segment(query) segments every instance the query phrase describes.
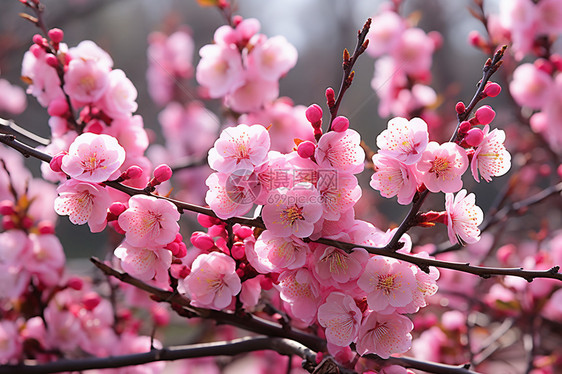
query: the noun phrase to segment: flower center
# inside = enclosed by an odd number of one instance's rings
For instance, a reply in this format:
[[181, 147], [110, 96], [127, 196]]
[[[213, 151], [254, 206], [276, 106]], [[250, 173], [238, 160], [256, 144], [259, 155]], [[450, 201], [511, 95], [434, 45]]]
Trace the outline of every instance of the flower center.
[[428, 171], [431, 173], [435, 173], [437, 178], [439, 178], [441, 174], [442, 174], [446, 173], [449, 168], [450, 163], [448, 159], [438, 157], [434, 161], [430, 162], [432, 163], [432, 168]]
[[299, 207], [295, 204], [294, 206], [284, 209], [281, 213], [281, 218], [285, 223], [286, 221], [289, 225], [293, 225], [296, 220], [304, 220], [304, 217], [302, 213], [303, 209], [302, 207]]
[[385, 295], [389, 295], [391, 292], [399, 287], [399, 283], [396, 280], [396, 274], [392, 275], [385, 275], [379, 276], [378, 284], [377, 285], [377, 289], [382, 290], [382, 291]]

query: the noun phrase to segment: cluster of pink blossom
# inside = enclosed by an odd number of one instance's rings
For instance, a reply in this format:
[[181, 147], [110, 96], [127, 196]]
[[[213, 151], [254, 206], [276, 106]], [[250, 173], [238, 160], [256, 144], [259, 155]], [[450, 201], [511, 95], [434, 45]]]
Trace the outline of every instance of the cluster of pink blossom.
[[271, 38], [259, 33], [260, 25], [259, 21], [255, 19], [243, 19], [237, 16], [233, 20], [233, 27], [227, 25], [219, 27], [214, 34], [214, 44], [205, 45], [199, 51], [201, 58], [196, 70], [196, 78], [199, 84], [208, 91], [208, 96], [212, 98], [224, 98], [224, 104], [231, 109], [240, 113], [255, 111], [279, 97], [279, 79], [284, 75], [297, 63], [297, 50], [282, 36], [276, 36]]
[[[418, 191], [427, 189], [431, 192], [442, 192], [446, 194], [446, 216], [442, 216], [442, 222], [447, 224], [449, 236], [452, 243], [472, 243], [478, 241], [480, 232], [478, 226], [483, 221], [483, 214], [480, 208], [476, 206], [474, 194], [467, 194], [466, 190], [461, 190], [463, 183], [461, 178], [470, 164], [473, 177], [479, 183], [480, 177], [489, 182], [492, 176], [501, 176], [509, 170], [511, 163], [511, 157], [503, 144], [505, 137], [504, 131], [496, 129], [489, 131], [489, 125], [495, 116], [495, 112], [488, 106], [481, 106], [473, 118], [460, 124], [456, 141], [439, 144], [434, 141], [429, 142], [428, 126], [421, 118], [409, 120], [398, 117], [389, 120], [387, 128], [377, 138], [377, 145], [380, 149], [373, 157], [375, 172], [371, 179], [371, 186], [385, 197], [389, 198], [397, 196], [398, 203], [405, 205], [410, 204]], [[461, 112], [465, 111], [464, 104], [459, 103], [456, 108]], [[496, 85], [490, 85], [489, 91], [496, 90]], [[484, 125], [483, 130], [475, 126]]]
[[27, 100], [25, 92], [22, 88], [12, 84], [5, 79], [0, 79], [0, 113], [19, 114], [23, 112], [27, 105]]
[[375, 64], [375, 72], [371, 84], [379, 99], [379, 115], [383, 117], [396, 116], [410, 118], [417, 116], [427, 121], [430, 125], [439, 124], [439, 119], [432, 109], [437, 101], [437, 93], [428, 85], [431, 81], [431, 68], [434, 51], [442, 45], [442, 36], [437, 32], [427, 33], [421, 29], [413, 26], [410, 20], [402, 18], [397, 11], [401, 1], [383, 4], [381, 10], [373, 19], [372, 25], [368, 35], [369, 45], [366, 52], [376, 59]]

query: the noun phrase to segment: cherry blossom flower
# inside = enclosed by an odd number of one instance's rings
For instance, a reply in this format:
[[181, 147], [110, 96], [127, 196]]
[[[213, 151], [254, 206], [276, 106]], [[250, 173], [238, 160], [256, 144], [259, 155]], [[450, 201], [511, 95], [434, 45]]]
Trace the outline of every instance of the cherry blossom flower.
[[214, 147], [210, 150], [208, 159], [210, 167], [217, 171], [225, 173], [232, 172], [237, 169], [243, 169], [252, 170], [266, 161], [270, 145], [270, 139], [267, 131], [262, 125], [254, 125], [250, 126], [243, 124], [237, 125], [239, 126], [227, 128], [221, 132], [219, 139], [215, 142]]
[[300, 183], [289, 189], [285, 188], [281, 188], [271, 191], [268, 197], [268, 203], [263, 207], [262, 216], [264, 222], [267, 228], [273, 235], [280, 236], [286, 236], [293, 235], [299, 238], [309, 237], [314, 230], [314, 225], [322, 216], [323, 208], [320, 202], [320, 195], [311, 183]]
[[103, 134], [99, 135], [91, 133], [84, 133], [76, 138], [69, 148], [68, 154], [63, 157], [61, 168], [64, 172], [74, 179], [85, 182], [100, 183], [107, 180], [116, 179], [119, 175], [119, 170], [125, 159], [125, 150], [118, 143], [116, 139], [108, 135]]
[[420, 159], [428, 143], [429, 135], [427, 125], [421, 118], [414, 118], [409, 121], [405, 118], [395, 117], [388, 122], [388, 128], [383, 131], [377, 138], [377, 145], [380, 149], [379, 154], [390, 156], [408, 165], [416, 164]]
[[24, 54], [21, 73], [22, 77], [31, 83], [27, 88], [26, 92], [36, 97], [39, 103], [44, 107], [48, 107], [51, 102], [58, 99], [65, 99], [63, 90], [62, 90], [59, 77], [56, 70], [45, 62], [46, 53], [43, 48], [34, 45]]
[[109, 70], [92, 60], [87, 60], [78, 58], [70, 61], [68, 68], [65, 72], [64, 79], [65, 80], [64, 89], [70, 98], [81, 103], [93, 103], [100, 99], [107, 89], [109, 85]]
[[391, 50], [391, 54], [395, 59], [399, 65], [406, 73], [414, 75], [422, 75], [430, 70], [432, 62], [432, 55], [436, 46], [435, 41], [420, 28], [408, 28], [402, 33], [396, 46]]
[[263, 109], [265, 105], [277, 99], [279, 95], [279, 85], [278, 81], [267, 80], [259, 77], [247, 77], [243, 85], [239, 87], [228, 95], [225, 99], [226, 106], [239, 113], [246, 113]]
[[321, 196], [321, 200], [324, 211], [323, 217], [327, 220], [336, 221], [340, 219], [340, 214], [352, 208], [360, 198], [362, 193], [361, 188], [358, 184], [357, 178], [352, 173], [339, 172], [335, 170], [319, 170], [318, 177], [317, 188]]
[[255, 70], [263, 80], [277, 81], [291, 69], [296, 65], [298, 54], [296, 48], [287, 41], [285, 37], [281, 36], [277, 36], [267, 39], [262, 42], [257, 42], [249, 57], [249, 69]]
[[319, 140], [315, 153], [315, 159], [320, 167], [331, 167], [339, 171], [348, 172], [355, 174], [361, 172], [364, 167], [365, 152], [360, 145], [360, 135], [351, 128], [343, 132], [338, 132], [332, 131], [325, 134]]
[[5, 364], [11, 363], [15, 364], [17, 360], [21, 353], [22, 347], [22, 343], [21, 339], [19, 335], [18, 328], [16, 322], [8, 320], [0, 320], [0, 364], [4, 365]]
[[179, 291], [187, 294], [191, 299], [191, 305], [219, 310], [226, 308], [231, 304], [233, 297], [241, 291], [241, 283], [240, 279], [236, 273], [236, 264], [232, 258], [222, 253], [212, 252], [211, 253], [199, 255], [193, 262], [191, 269], [191, 273], [183, 280], [179, 280]]
[[475, 195], [471, 193], [467, 195], [467, 191], [464, 188], [453, 197], [453, 193], [447, 193], [445, 205], [448, 219], [447, 223], [449, 240], [454, 244], [474, 243], [478, 241], [480, 232], [478, 226], [483, 222], [483, 213], [481, 209], [475, 205]]
[[511, 164], [511, 156], [503, 144], [505, 140], [505, 133], [503, 130], [495, 129], [490, 132], [487, 124], [483, 131], [483, 140], [477, 148], [472, 156], [471, 167], [472, 175], [477, 182], [481, 181], [477, 173], [487, 182], [491, 181], [491, 176], [500, 176], [506, 174], [510, 168]]
[[541, 109], [547, 101], [553, 87], [553, 79], [549, 74], [542, 70], [537, 68], [534, 64], [526, 63], [518, 66], [513, 73], [513, 78], [509, 85], [510, 92], [516, 102], [521, 106], [526, 106], [532, 109]]
[[391, 157], [379, 153], [374, 155], [372, 159], [376, 170], [372, 176], [370, 184], [372, 188], [379, 191], [383, 197], [390, 198], [397, 195], [399, 204], [406, 205], [411, 203], [418, 186], [417, 175], [416, 170], [414, 165], [407, 165]]
[[389, 313], [393, 312], [396, 308], [408, 305], [413, 299], [413, 294], [417, 284], [413, 271], [408, 265], [400, 261], [380, 256], [372, 256], [366, 264], [363, 274], [359, 278], [357, 283], [360, 288], [367, 293], [367, 301], [370, 308], [375, 311]]
[[369, 353], [373, 353], [385, 359], [389, 357], [393, 354], [406, 352], [411, 346], [412, 337], [410, 332], [413, 328], [413, 324], [407, 317], [397, 314], [391, 314], [385, 315], [372, 312], [364, 319], [359, 330], [359, 336], [357, 342], [357, 352], [362, 355]]
[[362, 317], [362, 313], [351, 296], [338, 292], [334, 292], [329, 295], [324, 303], [318, 309], [318, 321], [325, 329], [326, 338], [329, 343], [339, 346], [347, 346], [356, 340], [358, 335]]
[[70, 179], [58, 187], [57, 191], [59, 195], [56, 199], [54, 205], [55, 211], [60, 215], [68, 215], [70, 220], [74, 224], [82, 225], [87, 222], [92, 232], [100, 232], [105, 228], [106, 224], [107, 210], [111, 204], [111, 200], [109, 194], [105, 188], [99, 185], [74, 180]]
[[256, 241], [254, 247], [254, 251], [257, 257], [247, 257], [250, 262], [257, 270], [264, 269], [264, 272], [279, 272], [286, 269], [296, 269], [304, 266], [307, 258], [307, 255], [310, 251], [307, 245], [299, 239], [294, 237], [278, 236], [273, 235], [270, 230], [264, 230]]
[[202, 47], [199, 52], [201, 59], [196, 69], [196, 79], [199, 84], [209, 89], [209, 95], [213, 98], [221, 97], [235, 90], [244, 84], [244, 71], [242, 65], [241, 56], [239, 50], [233, 45], [226, 45], [210, 44]]
[[309, 270], [305, 268], [285, 271], [279, 275], [277, 288], [279, 289], [281, 299], [285, 304], [289, 313], [294, 317], [299, 319], [304, 323], [310, 323], [315, 319], [318, 308], [319, 285], [318, 284]]
[[103, 112], [113, 118], [118, 118], [129, 117], [134, 112], [135, 112], [138, 106], [136, 102], [137, 95], [137, 91], [135, 87], [122, 70], [117, 69], [111, 71], [109, 74], [109, 80], [108, 87], [101, 101]]
[[373, 57], [378, 57], [388, 53], [394, 49], [399, 41], [402, 33], [406, 28], [406, 24], [403, 18], [399, 16], [396, 12], [386, 10], [381, 12], [374, 18], [370, 29], [367, 38], [370, 42], [366, 51]]
[[223, 173], [213, 173], [206, 179], [206, 184], [209, 188], [205, 197], [205, 201], [217, 216], [222, 219], [227, 219], [234, 216], [246, 214], [251, 208], [258, 197], [260, 192], [260, 185], [254, 183], [254, 180], [250, 179], [254, 174], [245, 174], [250, 172], [246, 170], [240, 170], [241, 175], [235, 175], [239, 172], [230, 175]]
[[468, 167], [468, 158], [465, 150], [456, 144], [451, 142], [447, 142], [440, 145], [436, 142], [429, 142], [417, 167], [421, 174], [420, 179], [431, 192], [437, 192], [441, 191], [446, 193], [459, 191], [462, 187], [462, 182], [461, 177]]
[[129, 207], [119, 216], [118, 221], [119, 225], [126, 233], [126, 240], [130, 245], [140, 247], [161, 247], [173, 241], [179, 231], [179, 227], [178, 222], [180, 215], [175, 205], [168, 201], [149, 196], [139, 195], [134, 195], [129, 200]]
[[62, 246], [58, 237], [52, 234], [29, 234], [29, 241], [30, 245], [29, 249], [23, 256], [25, 269], [35, 276], [44, 285], [53, 287], [60, 281], [66, 258]]
[[135, 247], [124, 241], [114, 250], [114, 255], [121, 260], [121, 266], [124, 271], [137, 278], [146, 281], [150, 280], [154, 278], [159, 281], [163, 281], [167, 280], [168, 272], [172, 262], [172, 255], [169, 250], [162, 248]]
[[341, 249], [331, 246], [329, 246], [324, 249], [318, 247], [315, 252], [314, 270], [318, 280], [324, 284], [331, 284], [337, 286], [358, 278], [369, 258], [367, 251], [362, 248], [354, 248], [350, 254]]

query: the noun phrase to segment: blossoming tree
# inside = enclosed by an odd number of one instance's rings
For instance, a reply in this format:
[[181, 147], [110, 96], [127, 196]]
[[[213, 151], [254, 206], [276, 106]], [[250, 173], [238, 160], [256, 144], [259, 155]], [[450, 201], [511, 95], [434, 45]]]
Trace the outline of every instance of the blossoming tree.
[[[90, 370], [102, 373], [220, 372], [409, 373], [416, 371], [465, 374], [479, 372], [558, 373], [561, 369], [562, 283], [561, 176], [562, 134], [561, 56], [555, 52], [557, 36], [562, 32], [562, 0], [501, 0], [497, 14], [485, 11], [483, 0], [473, 2], [470, 13], [485, 26], [486, 36], [474, 31], [468, 37], [470, 44], [488, 54], [472, 99], [445, 98], [431, 87], [433, 56], [443, 42], [440, 33], [424, 31], [402, 12], [400, 0], [385, 4], [358, 32], [355, 50], [343, 52], [341, 87], [325, 89], [326, 104], [296, 105], [281, 94], [279, 82], [297, 63], [298, 51], [285, 37], [261, 34], [259, 20], [237, 15], [235, 5], [227, 0], [198, 0], [201, 6], [218, 9], [226, 23], [215, 31], [212, 42], [200, 48], [196, 67], [192, 65], [194, 42], [185, 28], [149, 35], [149, 94], [162, 109], [159, 117], [166, 146], [157, 148], [144, 127], [135, 86], [107, 53], [90, 39], [68, 47], [62, 29], [46, 27], [40, 0], [20, 0], [23, 18], [39, 28], [23, 58], [21, 74], [28, 91], [46, 110], [51, 137], [45, 140], [12, 121], [0, 119], [0, 209], [3, 230], [0, 235], [0, 373], [74, 372]], [[354, 65], [359, 58], [375, 58], [372, 83], [386, 128], [375, 138], [362, 137], [339, 106], [356, 79]], [[55, 232], [57, 214], [96, 233], [111, 232], [105, 259], [92, 258], [93, 276], [73, 275], [65, 266], [65, 252]], [[380, 195], [409, 208], [398, 224], [373, 224]], [[22, 90], [0, 79], [0, 111], [18, 114], [25, 105]], [[479, 205], [482, 181], [505, 185], [485, 212]], [[524, 219], [537, 213], [546, 219], [540, 231], [528, 233]], [[195, 78], [199, 98], [186, 98], [176, 87]], [[23, 155], [43, 161], [38, 179], [23, 164]], [[513, 99], [507, 111], [495, 100], [501, 94]], [[212, 100], [220, 100], [220, 116], [205, 108]], [[169, 345], [170, 335], [181, 335], [184, 346]], [[508, 119], [504, 112], [517, 113], [517, 119]]]

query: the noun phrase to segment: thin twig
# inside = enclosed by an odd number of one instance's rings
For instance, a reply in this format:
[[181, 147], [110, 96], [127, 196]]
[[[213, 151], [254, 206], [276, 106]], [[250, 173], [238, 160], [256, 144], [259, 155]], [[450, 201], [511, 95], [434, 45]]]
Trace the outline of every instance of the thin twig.
[[5, 119], [0, 117], [0, 133], [5, 134], [14, 135], [16, 138], [21, 136], [29, 140], [38, 144], [39, 145], [46, 146], [50, 144], [50, 140], [39, 136], [34, 133], [27, 130], [21, 127], [14, 123], [14, 121]]
[[468, 365], [450, 365], [424, 361], [408, 357], [389, 357], [387, 360], [373, 354], [369, 354], [362, 357], [364, 357], [374, 361], [383, 366], [392, 365], [398, 365], [407, 368], [422, 370], [430, 373], [439, 374], [478, 374], [478, 373], [470, 370]]

